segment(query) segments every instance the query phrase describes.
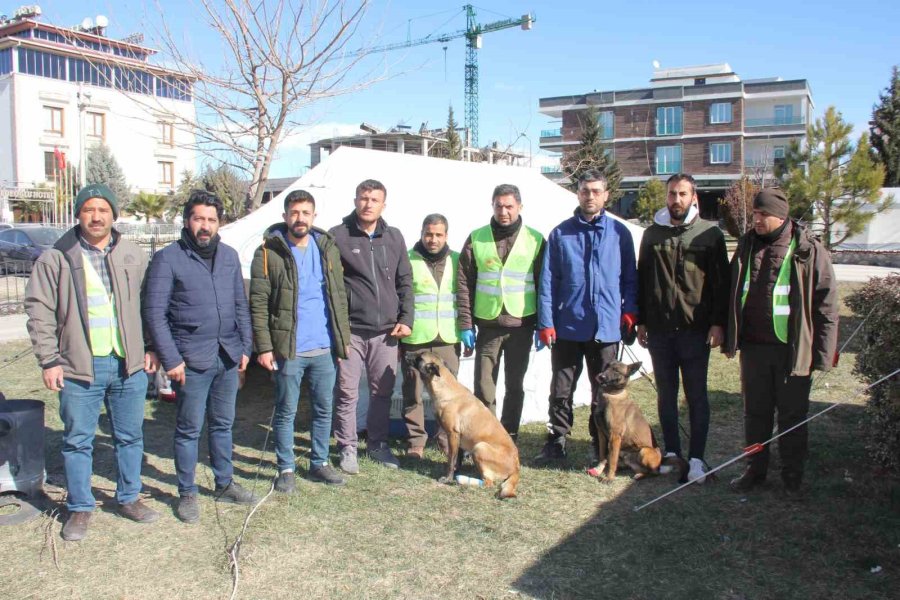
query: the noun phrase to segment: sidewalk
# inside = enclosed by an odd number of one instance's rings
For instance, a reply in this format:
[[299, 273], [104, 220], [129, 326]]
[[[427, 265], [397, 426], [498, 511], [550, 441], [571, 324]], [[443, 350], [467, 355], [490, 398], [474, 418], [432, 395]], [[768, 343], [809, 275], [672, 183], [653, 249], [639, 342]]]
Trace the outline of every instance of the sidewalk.
[[29, 338], [26, 328], [27, 317], [23, 314], [15, 314], [13, 315], [0, 316], [0, 343], [4, 343], [16, 340], [25, 339]]
[[893, 273], [900, 274], [900, 268], [883, 267], [862, 265], [839, 264], [835, 264], [834, 267], [836, 277], [838, 281], [853, 282], [865, 282], [874, 277], [884, 277]]

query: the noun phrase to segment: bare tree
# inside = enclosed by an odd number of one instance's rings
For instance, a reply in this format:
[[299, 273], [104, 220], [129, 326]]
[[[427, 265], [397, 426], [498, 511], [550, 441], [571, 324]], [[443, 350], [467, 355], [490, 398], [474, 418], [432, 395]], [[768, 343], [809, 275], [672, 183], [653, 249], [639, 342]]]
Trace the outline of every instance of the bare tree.
[[249, 191], [253, 210], [260, 205], [266, 180], [280, 141], [311, 121], [307, 110], [313, 103], [361, 89], [372, 83], [370, 78], [355, 79], [356, 67], [366, 53], [347, 52], [347, 46], [354, 38], [368, 6], [368, 0], [349, 1], [307, 0], [200, 0], [202, 18], [222, 41], [221, 67], [214, 69], [196, 57], [187, 55], [184, 44], [163, 21], [159, 43], [175, 69], [195, 80], [193, 93], [197, 108], [197, 123], [191, 125], [196, 136], [198, 150], [219, 160], [225, 155], [233, 157], [231, 164], [249, 174]]

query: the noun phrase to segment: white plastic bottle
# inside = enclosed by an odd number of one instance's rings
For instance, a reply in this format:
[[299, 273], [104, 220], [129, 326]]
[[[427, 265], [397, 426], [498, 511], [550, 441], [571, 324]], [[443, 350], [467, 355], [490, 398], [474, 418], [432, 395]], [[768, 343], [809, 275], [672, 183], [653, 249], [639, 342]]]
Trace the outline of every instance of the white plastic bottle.
[[455, 481], [460, 485], [466, 485], [478, 487], [484, 487], [484, 481], [480, 479], [464, 475], [455, 475]]

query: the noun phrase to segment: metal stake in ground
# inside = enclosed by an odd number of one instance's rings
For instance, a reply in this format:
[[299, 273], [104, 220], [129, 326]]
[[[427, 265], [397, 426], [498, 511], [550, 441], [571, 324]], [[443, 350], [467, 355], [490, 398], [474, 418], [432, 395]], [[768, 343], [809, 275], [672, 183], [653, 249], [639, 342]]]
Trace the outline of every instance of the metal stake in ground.
[[[801, 422], [761, 443], [752, 444], [744, 449], [743, 453], [727, 461], [708, 472], [707, 475], [717, 472], [734, 463], [744, 458], [759, 452], [768, 444], [820, 416], [843, 404], [835, 403]], [[698, 481], [699, 480], [692, 480], [667, 492], [644, 504], [634, 508], [635, 513], [681, 490]], [[873, 383], [861, 389], [851, 397], [851, 399], [856, 397], [897, 374], [900, 373], [900, 367], [891, 373], [885, 376]]]

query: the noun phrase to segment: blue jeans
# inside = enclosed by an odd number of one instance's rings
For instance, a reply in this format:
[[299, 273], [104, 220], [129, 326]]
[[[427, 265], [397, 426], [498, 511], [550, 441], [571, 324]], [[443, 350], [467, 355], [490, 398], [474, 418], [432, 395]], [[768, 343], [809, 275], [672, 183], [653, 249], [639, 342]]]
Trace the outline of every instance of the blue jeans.
[[664, 437], [666, 451], [682, 456], [678, 422], [678, 401], [679, 373], [682, 379], [689, 412], [690, 430], [689, 458], [703, 459], [710, 421], [710, 411], [707, 389], [707, 380], [710, 349], [707, 343], [707, 331], [682, 330], [673, 332], [650, 332], [647, 348], [651, 356], [657, 388], [659, 417]]
[[294, 445], [294, 423], [300, 395], [302, 381], [307, 375], [311, 398], [311, 445], [310, 466], [327, 465], [332, 418], [333, 396], [336, 377], [336, 367], [331, 352], [314, 357], [300, 357], [278, 362], [279, 370], [274, 373], [276, 392], [276, 408], [274, 422], [274, 428], [277, 464], [280, 471], [294, 470], [295, 462], [293, 449]]
[[238, 365], [226, 357], [219, 355], [213, 367], [200, 371], [185, 367], [185, 384], [173, 384], [177, 397], [177, 412], [174, 442], [174, 453], [179, 495], [197, 495], [198, 489], [194, 481], [198, 454], [198, 444], [205, 417], [208, 427], [207, 435], [210, 460], [216, 487], [225, 487], [231, 483], [233, 475], [232, 452], [232, 430], [235, 414], [235, 404], [238, 387]]
[[92, 383], [66, 378], [59, 394], [60, 416], [64, 426], [62, 453], [67, 482], [67, 507], [70, 512], [93, 512], [96, 503], [91, 491], [93, 443], [99, 419], [101, 404], [105, 405], [111, 423], [118, 471], [116, 499], [121, 505], [136, 501], [141, 488], [140, 476], [143, 453], [143, 435], [144, 405], [147, 388], [147, 376], [142, 370], [130, 376], [126, 373], [124, 360], [112, 355], [93, 358], [94, 379]]

